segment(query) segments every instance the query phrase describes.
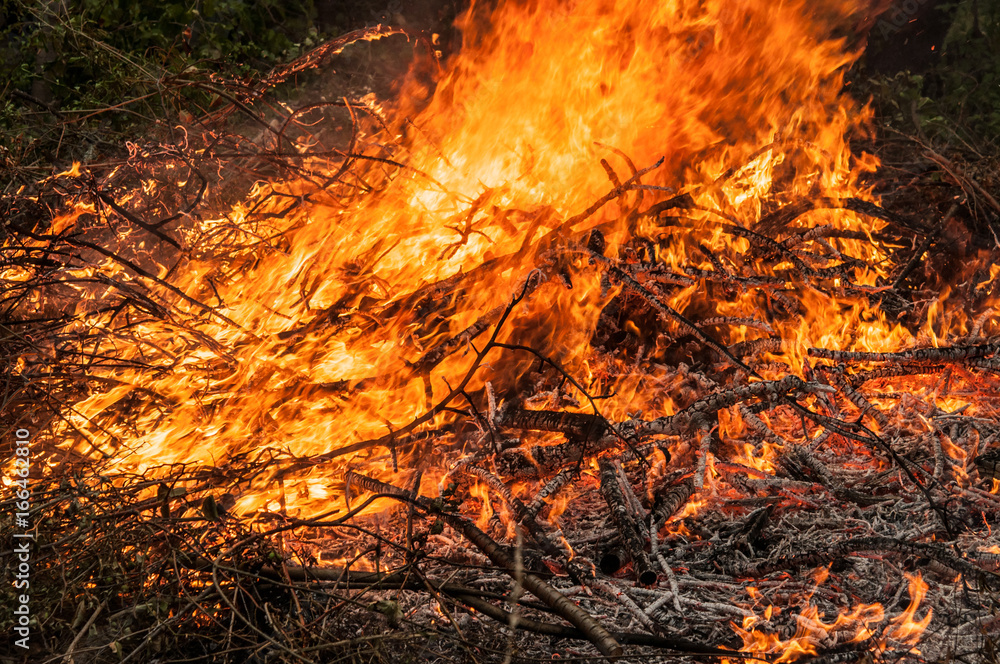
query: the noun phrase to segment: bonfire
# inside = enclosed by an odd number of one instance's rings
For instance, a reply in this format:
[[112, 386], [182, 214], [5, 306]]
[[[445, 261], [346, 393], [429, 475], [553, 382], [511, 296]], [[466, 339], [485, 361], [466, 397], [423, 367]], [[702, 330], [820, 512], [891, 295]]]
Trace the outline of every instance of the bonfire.
[[[443, 59], [436, 37], [384, 25], [345, 35], [254, 82], [200, 81], [220, 102], [211, 110], [140, 145], [120, 165], [77, 165], [3, 200], [7, 230], [2, 240], [5, 487], [6, 564], [19, 581], [3, 590], [13, 661], [139, 662], [152, 661], [536, 661], [540, 658], [762, 662], [994, 661], [1000, 540], [992, 531], [1000, 511], [997, 246], [979, 219], [1000, 209], [987, 189], [940, 153], [925, 153], [952, 185], [918, 195], [880, 170], [868, 108], [844, 91], [844, 75], [864, 49], [854, 36], [867, 8], [850, 2], [570, 2], [474, 4], [459, 20], [462, 48]], [[343, 50], [362, 42], [410, 44], [415, 61], [391, 99], [349, 90], [338, 98], [290, 101], [285, 91], [304, 73], [333, 66]]]

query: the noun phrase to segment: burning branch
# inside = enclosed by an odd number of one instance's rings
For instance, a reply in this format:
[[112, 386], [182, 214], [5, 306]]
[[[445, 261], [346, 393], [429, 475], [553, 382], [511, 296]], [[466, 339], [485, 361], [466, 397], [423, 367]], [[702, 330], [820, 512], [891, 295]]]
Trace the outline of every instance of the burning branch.
[[[532, 593], [562, 617], [579, 629], [606, 657], [615, 658], [621, 656], [623, 650], [610, 633], [591, 617], [544, 581], [530, 573], [517, 574], [515, 563], [507, 552], [472, 523], [457, 515], [442, 511], [434, 507], [428, 499], [417, 496], [415, 503], [426, 512], [436, 515], [461, 533], [487, 556], [496, 565], [518, 579], [525, 589]], [[368, 477], [352, 473], [352, 477], [366, 490], [395, 496], [402, 500], [409, 500], [406, 492]]]

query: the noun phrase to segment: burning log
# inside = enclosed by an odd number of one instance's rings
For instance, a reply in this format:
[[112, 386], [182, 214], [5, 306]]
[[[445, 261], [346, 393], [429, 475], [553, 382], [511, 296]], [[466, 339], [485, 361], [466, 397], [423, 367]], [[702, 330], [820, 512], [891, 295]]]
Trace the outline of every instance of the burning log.
[[849, 351], [840, 351], [818, 348], [808, 348], [809, 356], [841, 362], [869, 362], [892, 363], [920, 363], [933, 364], [947, 362], [960, 362], [971, 359], [988, 358], [994, 355], [1000, 348], [1000, 344], [990, 344], [964, 345], [936, 348], [921, 348], [893, 353]]
[[[634, 568], [635, 575], [640, 584], [648, 586], [656, 583], [657, 575], [645, 550], [645, 538], [639, 525], [629, 509], [624, 492], [619, 484], [619, 478], [614, 465], [610, 460], [603, 458], [599, 460], [601, 492], [610, 510], [611, 516], [622, 540], [623, 549], [631, 560]], [[610, 551], [601, 561], [602, 568], [611, 568], [616, 569], [621, 566], [621, 555]], [[619, 563], [616, 567], [615, 562]]]
[[608, 429], [608, 422], [596, 414], [576, 413], [541, 410], [527, 410], [511, 406], [499, 409], [496, 425], [503, 428], [524, 430], [560, 432], [583, 443], [598, 440], [604, 436]]
[[670, 486], [657, 492], [656, 497], [651, 513], [653, 526], [651, 530], [659, 530], [665, 522], [682, 508], [696, 491], [695, 483], [692, 477], [682, 479]]
[[571, 482], [577, 474], [576, 468], [564, 468], [549, 480], [538, 492], [533, 500], [529, 503], [525, 509], [524, 514], [525, 518], [535, 518], [545, 505], [547, 500], [558, 493], [561, 489]]

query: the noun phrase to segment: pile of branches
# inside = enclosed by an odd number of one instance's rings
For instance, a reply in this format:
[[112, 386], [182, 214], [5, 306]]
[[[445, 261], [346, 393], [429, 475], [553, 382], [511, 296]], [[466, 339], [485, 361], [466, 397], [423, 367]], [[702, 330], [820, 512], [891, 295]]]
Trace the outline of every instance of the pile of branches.
[[[994, 661], [1000, 541], [993, 533], [1000, 505], [996, 492], [1000, 349], [990, 308], [997, 284], [986, 277], [953, 286], [951, 297], [978, 314], [968, 332], [903, 352], [860, 353], [813, 347], [800, 375], [783, 357], [777, 322], [805, 316], [799, 296], [805, 288], [863, 302], [916, 329], [925, 318], [934, 263], [973, 254], [953, 240], [970, 204], [957, 187], [938, 199], [936, 217], [922, 224], [864, 200], [823, 198], [776, 203], [750, 229], [723, 210], [700, 209], [689, 194], [667, 197], [642, 181], [658, 164], [620, 176], [608, 165], [608, 193], [532, 241], [532, 251], [503, 256], [402, 298], [416, 310], [489, 284], [490, 275], [512, 268], [524, 275], [506, 306], [484, 311], [470, 327], [409, 362], [409, 376], [426, 376], [446, 358], [463, 350], [474, 359], [422, 415], [387, 434], [306, 458], [268, 448], [227, 456], [210, 466], [158, 467], [128, 475], [114, 464], [129, 439], [108, 450], [74, 425], [74, 405], [115, 385], [107, 370], [121, 360], [97, 340], [129, 345], [136, 321], [161, 320], [225, 356], [229, 350], [199, 331], [206, 318], [238, 326], [216, 307], [174, 286], [172, 267], [192, 258], [240, 271], [283, 245], [269, 231], [271, 219], [335, 194], [346, 208], [408, 168], [376, 107], [348, 99], [294, 109], [269, 104], [268, 89], [356, 40], [390, 33], [382, 29], [343, 38], [274, 73], [265, 85], [217, 87], [226, 104], [175, 141], [133, 146], [130, 160], [111, 171], [62, 175], [2, 200], [6, 236], [0, 257], [5, 421], [37, 433], [32, 523], [35, 532], [32, 661], [64, 656], [73, 661], [244, 661], [388, 660], [415, 651], [417, 658], [480, 661], [561, 657], [805, 658], [824, 663], [863, 661]], [[598, 271], [608, 289], [618, 288], [592, 331], [591, 360], [620, 371], [607, 382], [636, 379], [644, 392], [669, 394], [678, 408], [673, 416], [610, 418], [601, 413], [601, 395], [544, 349], [518, 341], [518, 315], [542, 285], [566, 284], [580, 271]], [[274, 509], [239, 517], [232, 512], [238, 496], [256, 483], [272, 483], [326, 468], [339, 497], [328, 513], [302, 518]], [[835, 248], [840, 238], [877, 243], [888, 254], [893, 276], [871, 287], [851, 281], [865, 261]], [[307, 193], [270, 192], [285, 208], [225, 215], [256, 184], [296, 178], [312, 183]], [[398, 304], [363, 303], [356, 312], [331, 307], [303, 325], [307, 333], [401, 314]], [[885, 222], [878, 234], [796, 225], [796, 219], [821, 208]], [[660, 228], [659, 234], [635, 233], [610, 253], [605, 238], [622, 222], [597, 222], [599, 210], [637, 191], [626, 226]], [[90, 425], [116, 426], [149, 401], [169, 412], [170, 400], [137, 386]], [[486, 369], [527, 358], [533, 368], [500, 396], [480, 377]], [[673, 270], [656, 257], [681, 233], [698, 265], [706, 258], [714, 268]], [[699, 241], [707, 214], [735, 241], [723, 256]], [[308, 385], [298, 394], [339, 395], [378, 384], [372, 379]], [[738, 317], [699, 313], [748, 294], [757, 308]], [[436, 495], [422, 491], [420, 460], [448, 471]], [[92, 284], [113, 295], [67, 315], [67, 304]], [[679, 312], [668, 304], [672, 292], [701, 285], [701, 303]], [[366, 474], [366, 464], [390, 458], [393, 477]], [[224, 218], [211, 234], [192, 234], [200, 218]], [[751, 341], [729, 342], [733, 327], [760, 330]], [[108, 259], [122, 268], [114, 277], [86, 268]], [[971, 404], [948, 413], [936, 405], [945, 396]], [[59, 211], [79, 210], [72, 226], [60, 227]], [[6, 500], [1, 520], [12, 529], [13, 501]], [[333, 135], [337, 123], [353, 128], [346, 140]], [[130, 369], [164, 371], [129, 358]], [[52, 438], [52, 430], [76, 437], [72, 444]], [[375, 500], [395, 506], [371, 513]]]

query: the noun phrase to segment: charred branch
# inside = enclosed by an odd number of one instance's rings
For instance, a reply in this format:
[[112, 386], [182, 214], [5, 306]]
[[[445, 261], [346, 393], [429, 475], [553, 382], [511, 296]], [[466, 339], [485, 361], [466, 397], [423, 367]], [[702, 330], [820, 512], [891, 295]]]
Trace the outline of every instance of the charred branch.
[[[559, 615], [579, 629], [605, 656], [616, 658], [622, 654], [622, 649], [610, 633], [593, 618], [540, 578], [530, 573], [520, 572], [511, 555], [471, 522], [458, 515], [442, 511], [427, 498], [417, 497], [414, 502], [423, 510], [440, 518], [462, 534], [479, 549], [496, 565], [518, 580], [521, 584]], [[348, 471], [354, 481], [365, 490], [390, 496], [406, 501], [410, 500], [408, 492], [372, 478]]]
[[656, 583], [657, 575], [645, 550], [645, 539], [638, 524], [631, 514], [612, 462], [602, 458], [599, 462], [601, 492], [610, 510], [612, 520], [622, 539], [623, 547], [632, 561], [635, 575], [640, 584], [648, 586]]
[[522, 430], [559, 432], [580, 441], [591, 441], [599, 439], [608, 431], [609, 425], [606, 420], [593, 414], [552, 411], [546, 410], [527, 410], [511, 405], [499, 408], [496, 424], [500, 428]]
[[947, 362], [961, 362], [965, 360], [991, 357], [1000, 348], [999, 344], [981, 344], [977, 345], [944, 347], [938, 348], [922, 348], [892, 353], [849, 351], [838, 351], [829, 349], [813, 348], [808, 349], [808, 356], [840, 362], [869, 362], [892, 363], [926, 363], [931, 364]]
[[689, 476], [678, 481], [673, 484], [658, 491], [651, 512], [652, 516], [653, 530], [657, 530], [686, 504], [695, 493], [696, 489], [693, 477]]

